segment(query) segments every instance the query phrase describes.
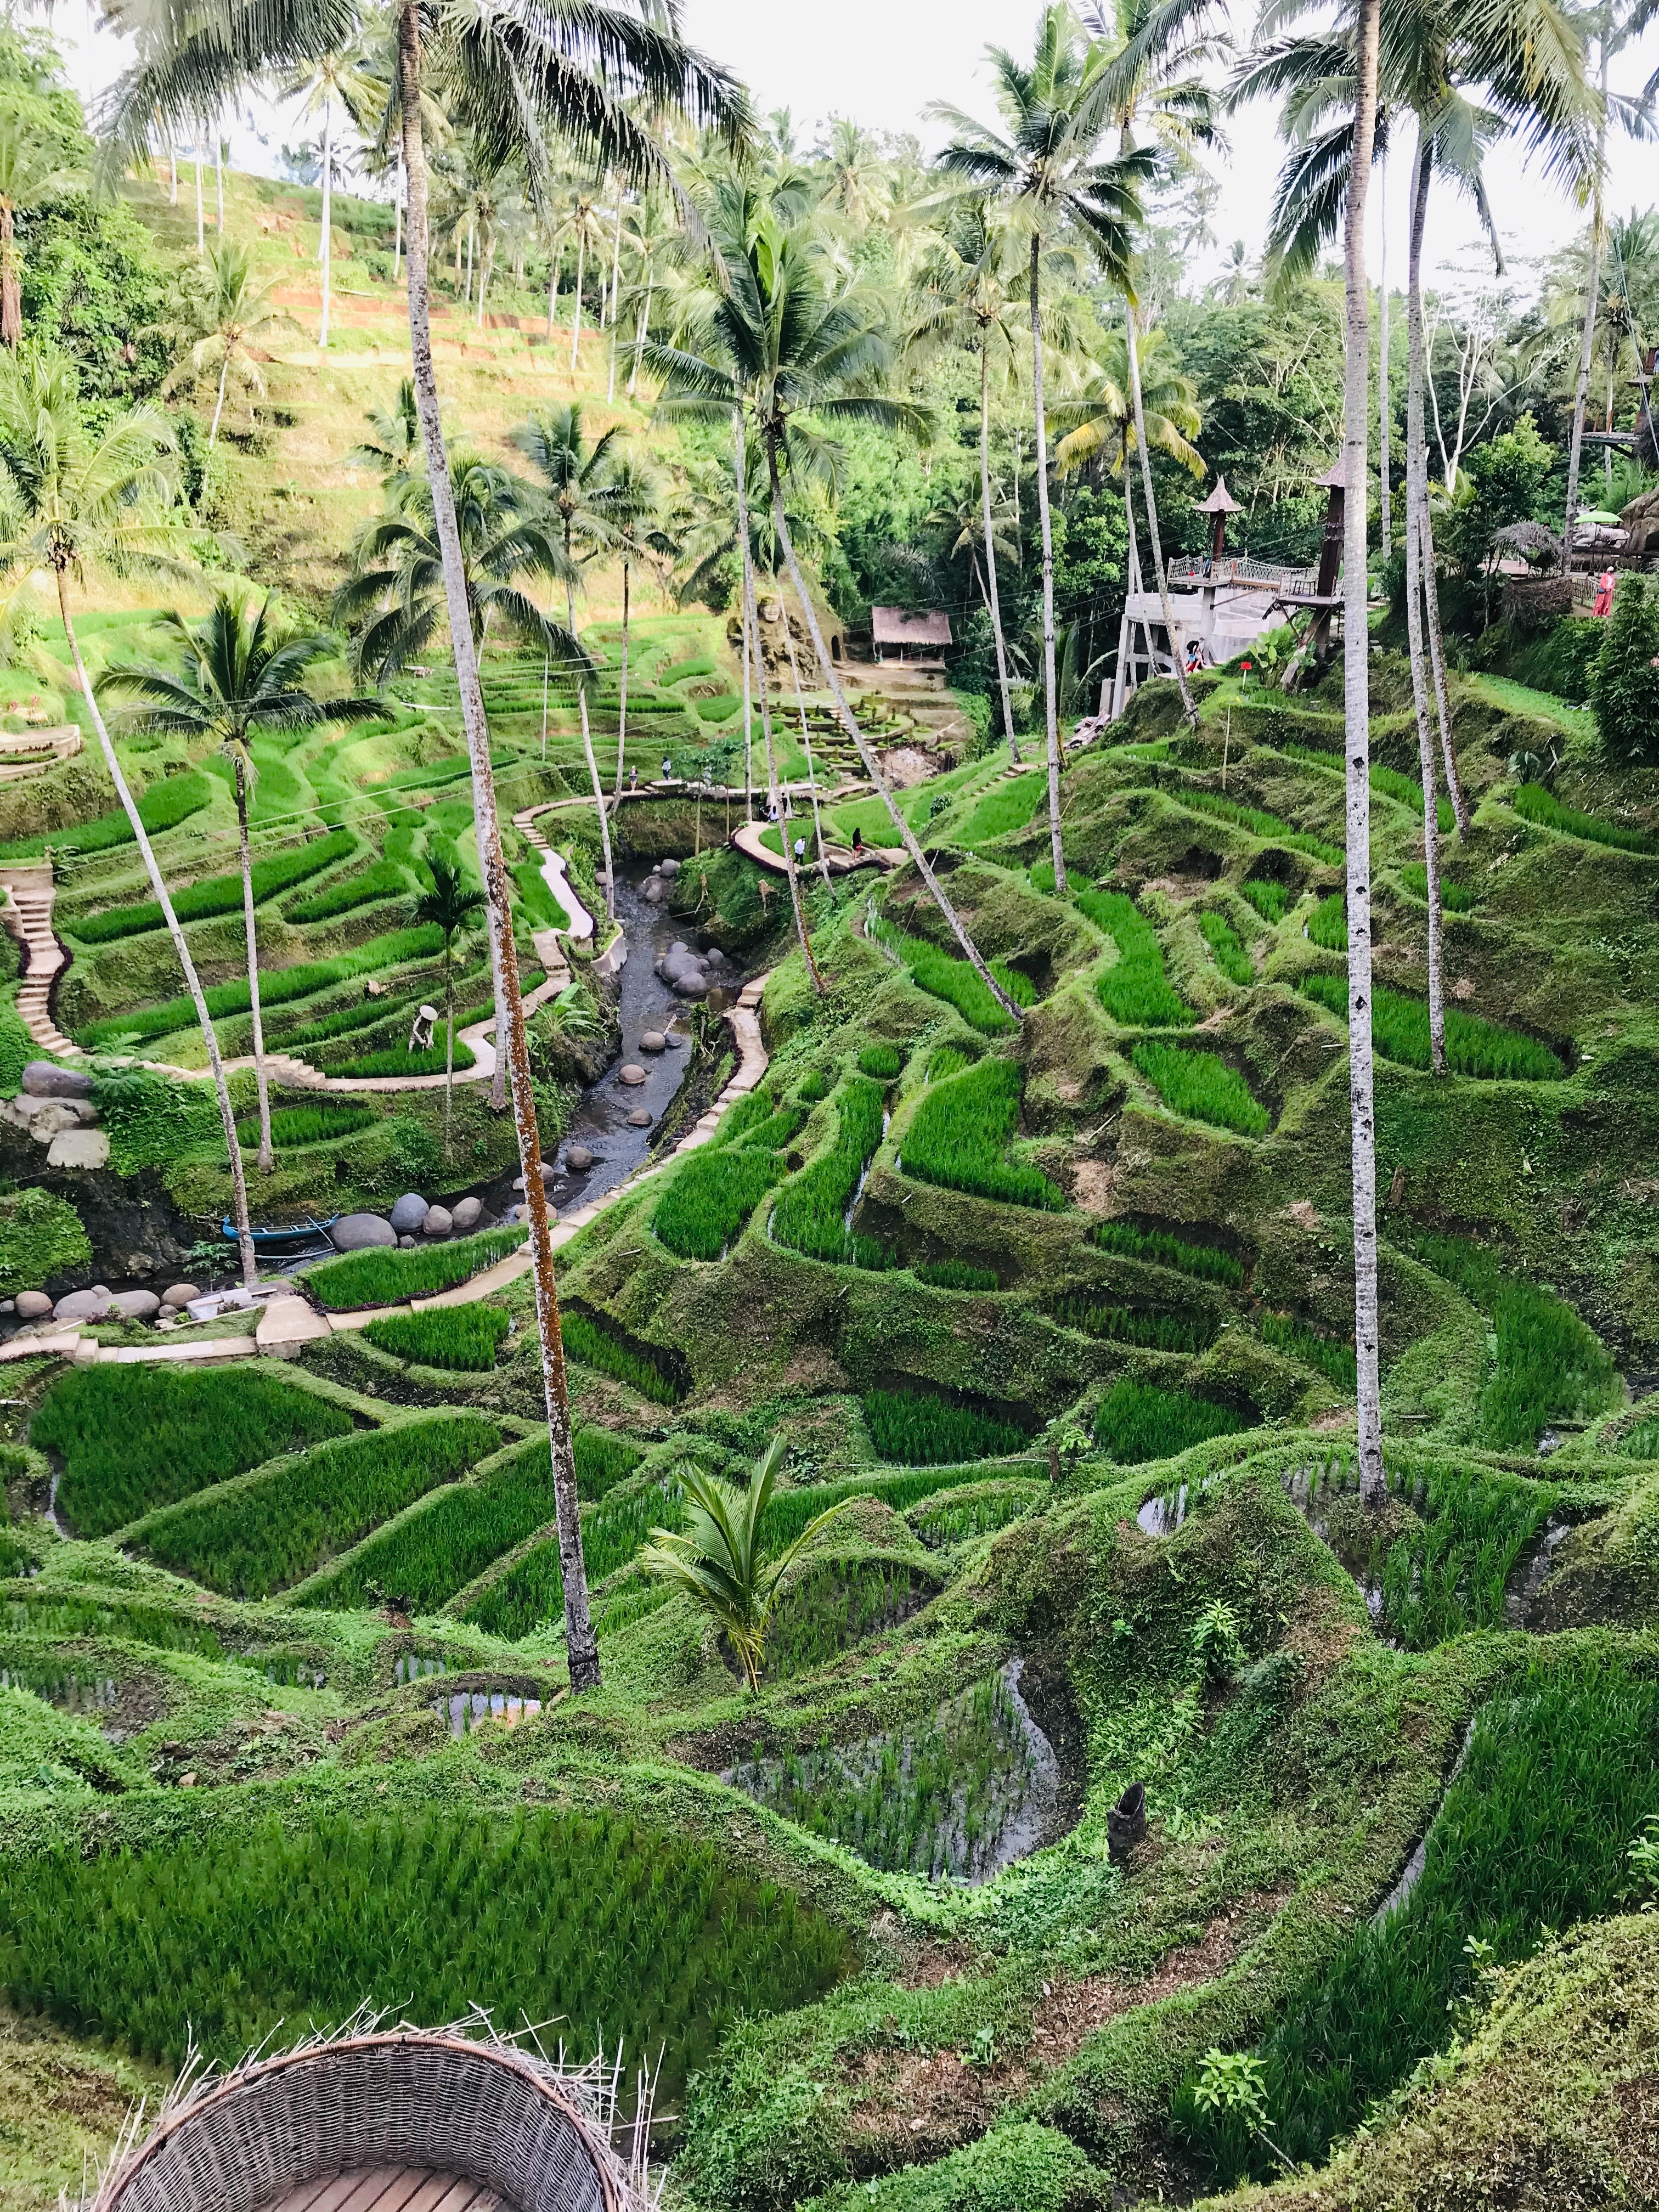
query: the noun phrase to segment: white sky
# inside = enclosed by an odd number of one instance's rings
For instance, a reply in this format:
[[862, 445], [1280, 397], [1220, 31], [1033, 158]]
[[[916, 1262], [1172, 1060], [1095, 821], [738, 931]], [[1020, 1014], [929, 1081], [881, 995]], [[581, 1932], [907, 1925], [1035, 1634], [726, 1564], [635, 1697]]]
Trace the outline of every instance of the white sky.
[[[762, 112], [787, 106], [805, 145], [821, 120], [840, 113], [875, 129], [915, 131], [929, 151], [945, 135], [921, 111], [937, 99], [995, 120], [982, 59], [988, 45], [1028, 49], [1037, 11], [1031, 0], [836, 0], [833, 8], [776, 6], [775, 0], [683, 0], [686, 34], [747, 80]], [[1488, 156], [1487, 174], [1515, 288], [1524, 296], [1537, 264], [1568, 240], [1583, 220], [1563, 195], [1526, 170], [1515, 147], [1504, 144]], [[1194, 276], [1208, 276], [1231, 241], [1243, 237], [1253, 258], [1261, 250], [1279, 153], [1270, 109], [1260, 105], [1232, 119], [1231, 155], [1212, 163], [1222, 188], [1212, 221], [1218, 250]], [[72, 79], [90, 106], [124, 65], [123, 42], [94, 26], [92, 0], [70, 0], [52, 22]], [[1490, 264], [1470, 211], [1443, 194], [1431, 207], [1430, 259], [1450, 292], [1455, 271], [1468, 284], [1489, 280]], [[1659, 201], [1659, 148], [1616, 140], [1611, 150], [1608, 207], [1616, 213]], [[303, 136], [301, 125], [259, 104], [257, 133], [245, 118], [231, 132], [232, 158], [237, 167], [274, 173], [283, 139]], [[1385, 179], [1389, 273], [1402, 278], [1409, 151], [1401, 149]], [[1613, 88], [1635, 92], [1659, 66], [1659, 26], [1617, 61]], [[1378, 273], [1383, 210], [1374, 193], [1370, 228], [1371, 272]], [[1253, 9], [1235, 4], [1234, 21], [1243, 40], [1254, 19]]]

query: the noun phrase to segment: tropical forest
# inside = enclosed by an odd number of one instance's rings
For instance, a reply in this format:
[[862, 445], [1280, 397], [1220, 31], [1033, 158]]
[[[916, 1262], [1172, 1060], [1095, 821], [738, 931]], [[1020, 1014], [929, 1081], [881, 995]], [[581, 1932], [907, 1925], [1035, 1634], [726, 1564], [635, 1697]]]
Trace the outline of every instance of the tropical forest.
[[[1024, 1], [966, 57], [915, 86], [913, 131], [816, 108], [834, 19], [751, 9], [753, 48], [719, 51], [687, 0], [109, 0], [0, 29], [0, 2212], [1555, 2212], [1659, 2203], [1659, 207], [1627, 191], [1659, 137], [1655, 0]], [[749, 88], [781, 37], [798, 56], [792, 106]], [[1260, 234], [1218, 237], [1245, 167]]]

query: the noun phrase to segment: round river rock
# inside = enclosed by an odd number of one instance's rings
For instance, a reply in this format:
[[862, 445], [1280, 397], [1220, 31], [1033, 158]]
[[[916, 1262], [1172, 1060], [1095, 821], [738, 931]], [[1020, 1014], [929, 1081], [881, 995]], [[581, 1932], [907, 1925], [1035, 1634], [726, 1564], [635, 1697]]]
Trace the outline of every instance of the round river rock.
[[347, 1252], [372, 1248], [396, 1246], [399, 1234], [385, 1217], [368, 1212], [356, 1212], [345, 1215], [334, 1224], [330, 1233], [337, 1251]]
[[428, 1200], [420, 1194], [408, 1193], [399, 1197], [391, 1209], [390, 1225], [398, 1237], [420, 1231], [428, 1210]]

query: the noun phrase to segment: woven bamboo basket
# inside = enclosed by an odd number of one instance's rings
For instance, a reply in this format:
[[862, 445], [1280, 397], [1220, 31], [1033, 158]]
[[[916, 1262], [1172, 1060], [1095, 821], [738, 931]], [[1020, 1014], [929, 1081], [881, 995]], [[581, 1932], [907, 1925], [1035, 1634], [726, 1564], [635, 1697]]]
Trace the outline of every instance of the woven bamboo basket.
[[91, 2212], [254, 2212], [324, 2177], [379, 2166], [431, 2170], [484, 2185], [515, 2212], [631, 2212], [647, 2199], [614, 2151], [580, 2088], [581, 2079], [513, 2045], [453, 2031], [400, 2030], [344, 2034], [243, 2064], [228, 2075], [182, 2081], [143, 2140], [137, 2117], [99, 2184]]

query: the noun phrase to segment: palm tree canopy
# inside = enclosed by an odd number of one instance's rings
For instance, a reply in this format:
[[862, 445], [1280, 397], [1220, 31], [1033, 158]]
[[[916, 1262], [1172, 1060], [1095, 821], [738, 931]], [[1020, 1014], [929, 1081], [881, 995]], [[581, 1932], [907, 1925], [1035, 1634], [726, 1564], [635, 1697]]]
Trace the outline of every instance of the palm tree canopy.
[[[1129, 388], [1127, 338], [1121, 328], [1103, 333], [1094, 350], [1087, 397], [1055, 404], [1049, 419], [1066, 432], [1055, 447], [1056, 465], [1068, 472], [1104, 458], [1114, 474], [1121, 474], [1138, 445]], [[1195, 384], [1180, 370], [1166, 332], [1156, 328], [1138, 337], [1144, 417], [1149, 447], [1164, 453], [1201, 478], [1206, 465], [1191, 441], [1201, 426]]]
[[396, 399], [391, 408], [374, 408], [365, 416], [372, 434], [350, 450], [346, 458], [348, 465], [374, 468], [388, 483], [406, 477], [422, 465], [422, 438], [413, 377], [402, 378]]
[[95, 429], [88, 427], [81, 410], [76, 368], [68, 356], [46, 349], [22, 356], [0, 350], [0, 559], [12, 570], [44, 566], [79, 571], [88, 556], [123, 568], [155, 554], [158, 525], [174, 498], [173, 432], [162, 411], [148, 404], [129, 409]]
[[[507, 471], [465, 450], [451, 453], [450, 464], [467, 600], [475, 640], [491, 619], [562, 665], [586, 675], [592, 665], [567, 627], [545, 612], [515, 580], [526, 574], [562, 583], [570, 571], [562, 544], [524, 486]], [[356, 666], [384, 687], [437, 636], [446, 617], [441, 556], [434, 520], [430, 486], [422, 473], [389, 483], [386, 506], [360, 530], [354, 547], [353, 574], [334, 595], [333, 619], [363, 624], [355, 646]]]
[[312, 666], [337, 650], [334, 641], [318, 632], [283, 636], [273, 617], [270, 595], [258, 606], [221, 592], [206, 619], [193, 626], [176, 612], [167, 615], [161, 626], [182, 651], [182, 666], [173, 671], [155, 664], [116, 663], [100, 679], [99, 697], [132, 702], [131, 721], [136, 727], [208, 738], [223, 746], [245, 749], [255, 731], [307, 728], [329, 721], [359, 719], [382, 711], [380, 701], [361, 698], [318, 700], [303, 681]]
[[1133, 237], [1141, 220], [1140, 188], [1157, 171], [1157, 155], [1146, 149], [1103, 160], [1098, 150], [1102, 137], [1114, 121], [1121, 83], [1108, 72], [1111, 57], [1105, 43], [1090, 39], [1067, 6], [1051, 3], [1039, 17], [1036, 52], [1029, 65], [1000, 47], [990, 50], [989, 58], [1005, 127], [1000, 134], [947, 104], [929, 111], [957, 134], [939, 158], [943, 169], [1005, 202], [1023, 228], [1046, 240], [1067, 224], [1083, 233], [1110, 281], [1127, 286]]
[[529, 460], [544, 483], [550, 507], [556, 516], [567, 545], [580, 544], [590, 555], [609, 544], [617, 501], [611, 493], [611, 480], [622, 428], [615, 424], [591, 441], [585, 431], [582, 403], [574, 400], [544, 410], [513, 432], [511, 443]]
[[421, 895], [414, 909], [414, 919], [418, 925], [436, 925], [443, 933], [447, 946], [485, 906], [483, 892], [465, 884], [459, 864], [440, 850], [430, 854], [427, 861], [433, 878], [433, 887]]
[[9, 216], [18, 210], [33, 207], [46, 198], [83, 187], [88, 180], [84, 172], [66, 157], [62, 144], [33, 127], [25, 114], [14, 112], [0, 115], [0, 208]]
[[[423, 85], [428, 83], [456, 129], [471, 132], [482, 168], [521, 163], [539, 196], [550, 184], [549, 132], [590, 172], [610, 167], [635, 181], [661, 180], [677, 190], [659, 118], [676, 112], [738, 151], [746, 149], [753, 131], [747, 96], [733, 76], [684, 42], [672, 12], [648, 0], [528, 0], [511, 9], [470, 0], [425, 0], [420, 9]], [[113, 86], [99, 121], [106, 161], [113, 173], [143, 149], [155, 128], [191, 127], [203, 116], [222, 112], [250, 81], [267, 73], [312, 68], [350, 47], [368, 21], [362, 0], [288, 0], [278, 9], [262, 0], [199, 0], [185, 15], [169, 21], [165, 35], [140, 41], [140, 58]]]

